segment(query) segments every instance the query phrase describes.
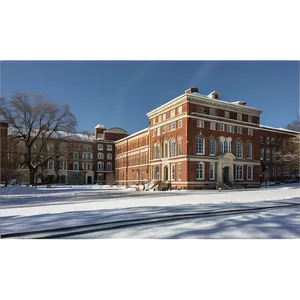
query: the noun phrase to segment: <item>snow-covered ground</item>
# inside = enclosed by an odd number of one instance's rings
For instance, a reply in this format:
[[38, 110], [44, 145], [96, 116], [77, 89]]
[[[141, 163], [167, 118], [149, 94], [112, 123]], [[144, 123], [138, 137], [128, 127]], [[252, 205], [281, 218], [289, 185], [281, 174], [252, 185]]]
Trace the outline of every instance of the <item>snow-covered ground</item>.
[[92, 194], [105, 191], [105, 192], [112, 191], [122, 191], [126, 192], [131, 191], [135, 191], [136, 189], [132, 187], [127, 188], [123, 186], [103, 185], [76, 185], [72, 186], [66, 185], [51, 185], [51, 187], [43, 186], [34, 187], [20, 186], [14, 186], [2, 187], [0, 190], [1, 199], [13, 199], [22, 197], [23, 198], [30, 196], [31, 197], [56, 197], [75, 195], [83, 194], [86, 195]]
[[[77, 191], [82, 197], [86, 196], [87, 202], [76, 203], [72, 202], [72, 193], [75, 189], [67, 192], [70, 197], [70, 202], [58, 205], [61, 197], [65, 199], [66, 193], [59, 192], [54, 193], [54, 187], [51, 194], [46, 188], [26, 188], [33, 192], [33, 189], [46, 199], [52, 199], [54, 194], [58, 203], [45, 205], [21, 207], [20, 206], [5, 208], [5, 206], [1, 208], [1, 233], [7, 233], [29, 231], [99, 223], [120, 220], [126, 220], [130, 219], [161, 215], [168, 215], [176, 213], [181, 213], [212, 210], [218, 210], [230, 207], [246, 207], [251, 204], [262, 203], [265, 201], [273, 201], [280, 202], [280, 200], [293, 199], [299, 199], [300, 193], [300, 189], [298, 184], [291, 184], [272, 188], [241, 191], [218, 192], [216, 191], [193, 191], [184, 193], [175, 191], [160, 193], [163, 195], [158, 198], [156, 192], [136, 192], [140, 197], [134, 197], [128, 194], [125, 199], [118, 195], [112, 200], [103, 199], [99, 193], [99, 200], [88, 201], [91, 191], [96, 189], [89, 188], [83, 191], [81, 186]], [[1, 189], [1, 200], [6, 201], [20, 200], [26, 195], [23, 191], [19, 193], [11, 187]], [[14, 187], [17, 189], [23, 189], [23, 187]], [[2, 192], [7, 189], [6, 194]], [[44, 190], [48, 191], [43, 195]], [[168, 194], [169, 197], [162, 196]]]

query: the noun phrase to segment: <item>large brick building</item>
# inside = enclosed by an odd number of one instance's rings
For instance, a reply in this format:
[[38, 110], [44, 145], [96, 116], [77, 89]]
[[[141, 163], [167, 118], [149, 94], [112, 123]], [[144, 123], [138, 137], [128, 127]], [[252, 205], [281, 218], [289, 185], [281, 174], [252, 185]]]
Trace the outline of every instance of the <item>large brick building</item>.
[[[149, 120], [148, 127], [130, 135], [122, 128], [115, 127], [107, 130], [103, 125], [97, 125], [93, 135], [78, 133], [69, 136], [64, 145], [65, 150], [56, 161], [49, 160], [45, 166], [39, 170], [37, 175], [44, 180], [57, 181], [58, 177], [61, 183], [78, 184], [119, 184], [124, 185], [152, 183], [164, 187], [175, 189], [193, 189], [241, 186], [248, 187], [258, 187], [262, 180], [283, 181], [284, 166], [280, 158], [282, 148], [288, 139], [300, 133], [283, 129], [264, 126], [260, 125], [261, 110], [247, 106], [244, 101], [230, 102], [221, 100], [221, 95], [217, 92], [213, 92], [208, 95], [200, 95], [197, 88], [190, 88], [183, 94], [147, 113]], [[19, 150], [8, 150], [10, 136], [7, 123], [1, 121], [1, 171], [11, 168], [21, 174], [24, 182], [28, 181], [28, 170], [25, 165], [20, 164], [18, 157]], [[51, 151], [54, 141], [48, 140], [46, 151]]]
[[217, 92], [213, 92], [208, 95], [200, 95], [197, 88], [190, 88], [183, 94], [146, 114], [149, 119], [149, 127], [141, 131], [128, 136], [116, 142], [116, 183], [123, 184], [142, 183], [152, 181], [167, 183], [173, 188], [190, 189], [213, 188], [226, 185], [228, 187], [240, 186], [249, 187], [258, 187], [262, 180], [282, 180], [281, 163], [276, 164], [273, 157], [266, 155], [261, 156], [261, 150], [268, 154], [269, 144], [263, 147], [262, 142], [268, 137], [271, 146], [275, 139], [277, 148], [271, 151], [278, 153], [281, 143], [289, 137], [298, 134], [291, 131], [269, 127], [260, 126], [260, 115], [263, 111], [247, 106], [244, 101], [230, 102], [221, 100], [221, 95]]

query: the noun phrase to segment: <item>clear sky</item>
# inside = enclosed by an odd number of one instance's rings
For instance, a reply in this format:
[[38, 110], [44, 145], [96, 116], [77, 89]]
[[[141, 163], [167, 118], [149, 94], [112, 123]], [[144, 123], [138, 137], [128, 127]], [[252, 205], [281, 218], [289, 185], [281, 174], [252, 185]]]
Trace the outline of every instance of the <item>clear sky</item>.
[[299, 62], [295, 61], [1, 61], [1, 95], [7, 98], [14, 92], [36, 93], [41, 91], [47, 99], [51, 99], [58, 103], [69, 103], [78, 121], [78, 131], [87, 130], [92, 132], [97, 124], [104, 124], [106, 128], [117, 127], [122, 127], [130, 133], [146, 128], [148, 123], [146, 113], [183, 93], [188, 87], [199, 87], [199, 93], [207, 95], [214, 90], [220, 92], [222, 100], [231, 102], [243, 99], [250, 106], [263, 110], [261, 117], [261, 124], [277, 127], [284, 127], [299, 115]]

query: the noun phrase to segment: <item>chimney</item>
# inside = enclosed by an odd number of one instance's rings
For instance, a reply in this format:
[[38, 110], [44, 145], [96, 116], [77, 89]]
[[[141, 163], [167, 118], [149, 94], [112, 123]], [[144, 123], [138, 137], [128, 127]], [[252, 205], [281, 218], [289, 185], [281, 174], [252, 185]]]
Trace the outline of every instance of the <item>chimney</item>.
[[184, 92], [187, 94], [196, 93], [198, 93], [198, 88], [193, 87], [188, 89]]

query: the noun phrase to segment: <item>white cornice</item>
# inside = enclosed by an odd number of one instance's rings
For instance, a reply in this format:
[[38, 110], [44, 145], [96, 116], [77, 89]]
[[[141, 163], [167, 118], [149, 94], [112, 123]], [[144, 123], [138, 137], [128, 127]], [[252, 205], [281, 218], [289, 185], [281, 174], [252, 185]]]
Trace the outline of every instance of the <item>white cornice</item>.
[[149, 112], [145, 115], [150, 118], [162, 113], [165, 111], [167, 111], [172, 108], [176, 106], [178, 106], [183, 103], [181, 102], [186, 102], [187, 100], [186, 94], [183, 94], [168, 102]]
[[191, 103], [198, 104], [200, 103], [208, 105], [209, 107], [213, 107], [220, 108], [230, 111], [244, 113], [242, 112], [247, 112], [247, 113], [255, 116], [259, 116], [262, 112], [263, 111], [254, 108], [228, 102], [220, 100], [212, 99], [208, 98], [204, 96], [200, 96], [191, 94], [188, 98], [189, 102]]

